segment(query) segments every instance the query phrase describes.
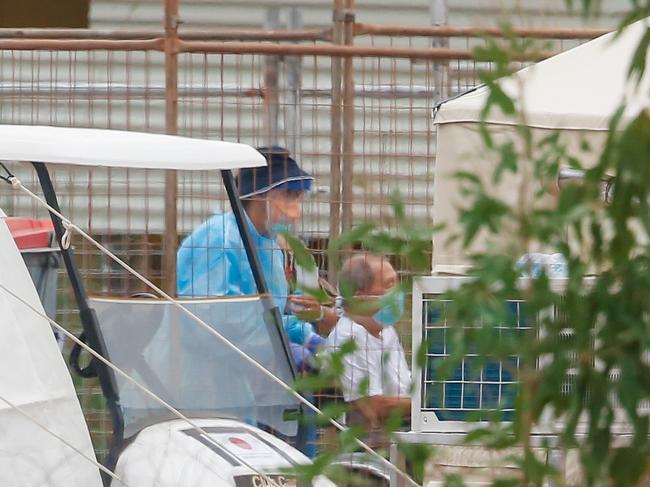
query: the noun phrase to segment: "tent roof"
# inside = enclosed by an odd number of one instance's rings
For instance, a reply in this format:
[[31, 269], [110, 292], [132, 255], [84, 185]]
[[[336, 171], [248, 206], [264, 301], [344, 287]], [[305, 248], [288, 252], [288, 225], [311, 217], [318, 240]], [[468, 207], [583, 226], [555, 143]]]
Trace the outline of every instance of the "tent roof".
[[[650, 86], [648, 76], [644, 76], [639, 87], [629, 85], [627, 73], [636, 48], [650, 23], [648, 18], [632, 24], [617, 37], [610, 33], [521, 70], [511, 76], [500, 80], [501, 86], [507, 94], [518, 102], [518, 108], [525, 116], [525, 124], [532, 127], [586, 130], [606, 130], [611, 117], [624, 99], [628, 100], [625, 117], [633, 117], [650, 104], [648, 93]], [[436, 116], [435, 123], [474, 122], [480, 120], [480, 112], [485, 104], [488, 94], [486, 86], [442, 104]], [[490, 123], [513, 125], [518, 121], [494, 109], [485, 120]]]
[[74, 128], [20, 125], [0, 125], [0, 160], [10, 160], [53, 163], [84, 166], [99, 166], [129, 168], [182, 170], [212, 170], [262, 166], [266, 164], [265, 158], [253, 148], [245, 144], [157, 134], [101, 129]]

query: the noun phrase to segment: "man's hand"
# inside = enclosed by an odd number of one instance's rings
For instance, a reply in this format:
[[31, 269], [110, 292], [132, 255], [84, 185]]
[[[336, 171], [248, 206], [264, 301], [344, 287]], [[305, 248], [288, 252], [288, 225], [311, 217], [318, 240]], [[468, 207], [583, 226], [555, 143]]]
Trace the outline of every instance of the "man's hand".
[[[304, 321], [316, 323], [318, 331], [322, 336], [327, 336], [336, 325], [338, 318], [333, 310], [329, 307], [323, 306], [312, 296], [303, 294], [289, 296], [290, 310], [300, 319]], [[349, 315], [351, 319], [365, 328], [374, 337], [379, 338], [383, 328], [372, 317], [352, 314]]]
[[312, 322], [318, 321], [321, 316], [321, 304], [312, 296], [303, 294], [295, 295], [296, 294], [290, 296], [291, 310], [300, 320]]
[[301, 320], [315, 323], [318, 331], [323, 336], [327, 336], [337, 323], [338, 318], [334, 312], [330, 307], [321, 305], [313, 296], [301, 294], [299, 295], [290, 295], [290, 301], [291, 311]]

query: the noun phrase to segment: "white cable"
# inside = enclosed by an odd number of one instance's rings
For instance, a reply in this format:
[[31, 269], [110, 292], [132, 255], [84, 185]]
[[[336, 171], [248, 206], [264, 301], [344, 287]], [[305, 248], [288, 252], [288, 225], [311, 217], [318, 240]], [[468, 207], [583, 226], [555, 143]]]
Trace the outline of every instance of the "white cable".
[[[297, 399], [305, 406], [323, 417], [323, 412], [306, 399], [288, 384], [267, 369], [256, 360], [240, 349], [225, 337], [186, 307], [127, 264], [100, 243], [94, 239], [62, 214], [27, 188], [14, 176], [9, 179], [13, 188], [18, 188], [46, 208], [53, 214], [66, 223], [67, 229], [76, 231], [85, 239], [94, 245], [101, 251], [116, 262], [128, 272], [136, 277], [176, 307], [180, 309], [235, 352]], [[414, 487], [420, 487], [410, 476], [375, 451], [360, 439], [355, 438], [355, 443], [369, 454], [374, 457], [403, 478]], [[329, 422], [341, 432], [346, 432], [349, 430], [333, 418], [328, 418]]]
[[[83, 452], [46, 426], [36, 418], [25, 411], [20, 407], [14, 404], [4, 397], [0, 395], [0, 400], [7, 404], [12, 409], [16, 410], [22, 415], [30, 420], [40, 428], [60, 441], [88, 461], [115, 480], [119, 481], [123, 485], [130, 487], [118, 476], [105, 467], [95, 459], [89, 457]], [[4, 287], [1, 283], [0, 286]]]
[[[212, 439], [206, 431], [161, 398], [145, 386], [111, 362], [106, 359], [91, 347], [77, 338], [75, 335], [69, 332], [61, 325], [43, 313], [9, 289], [4, 284], [0, 283], [0, 288], [40, 317], [46, 320], [53, 326], [64, 333], [67, 337], [90, 353], [94, 357], [103, 363], [133, 384], [154, 400], [158, 402], [176, 417], [187, 422], [194, 429], [205, 436], [207, 441], [214, 446], [221, 448], [221, 445]], [[238, 459], [242, 464], [267, 480], [275, 487], [280, 487], [277, 482], [239, 457]], [[103, 467], [102, 471], [107, 470]]]

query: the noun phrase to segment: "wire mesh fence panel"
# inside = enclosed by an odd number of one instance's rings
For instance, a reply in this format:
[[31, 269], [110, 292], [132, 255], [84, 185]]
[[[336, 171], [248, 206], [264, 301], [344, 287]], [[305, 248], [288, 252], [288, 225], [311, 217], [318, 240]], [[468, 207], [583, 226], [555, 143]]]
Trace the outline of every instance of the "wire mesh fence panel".
[[[0, 52], [0, 99], [0, 122], [6, 124], [24, 124], [123, 129], [159, 132], [163, 130], [164, 94], [163, 57], [158, 52], [74, 51], [4, 51]], [[51, 174], [63, 213], [136, 268], [155, 280], [160, 278], [160, 263], [163, 198], [162, 174], [151, 171], [123, 170], [103, 168], [88, 170], [51, 168]], [[74, 250], [89, 293], [126, 295], [141, 288], [121, 268], [82, 239], [76, 237], [73, 241]], [[96, 381], [74, 379], [98, 455], [102, 459], [107, 451], [110, 437], [110, 420], [104, 410], [104, 399]], [[48, 218], [47, 212], [26, 196], [4, 186], [0, 191], [0, 204], [9, 215]], [[81, 331], [76, 304], [67, 280], [62, 274], [59, 278], [58, 321], [76, 334]], [[40, 194], [37, 177], [31, 165], [14, 163], [8, 166], [27, 187]], [[68, 356], [69, 342], [64, 352]]]
[[[454, 370], [444, 378], [441, 373], [444, 361], [455, 354], [453, 336], [454, 328], [458, 326], [451, 321], [453, 302], [428, 294], [423, 301], [423, 313], [424, 317], [422, 342], [428, 345], [426, 364], [422, 382], [422, 411], [432, 411], [440, 421], [485, 421], [497, 416], [504, 421], [511, 421], [515, 410], [515, 400], [521, 357], [514, 355], [503, 360], [495, 360], [479, 363], [477, 350], [468, 350]], [[494, 326], [494, 334], [504, 341], [511, 340], [515, 334], [529, 333], [537, 325], [526, 319], [524, 310], [525, 302], [518, 300], [507, 301], [508, 319]], [[468, 328], [481, 328], [481, 322], [464, 326]]]
[[[265, 53], [269, 43], [259, 43], [259, 52], [246, 54], [218, 53], [206, 48], [178, 54], [178, 131], [181, 135], [245, 143], [256, 147], [278, 145], [287, 148], [302, 168], [315, 178], [311, 190], [305, 196], [295, 231], [315, 256], [322, 277], [331, 279], [326, 251], [330, 238], [341, 232], [339, 227], [371, 222], [399, 234], [399, 223], [394, 217], [390, 197], [399, 192], [408, 220], [424, 224], [431, 222], [435, 160], [435, 133], [431, 115], [437, 102], [478, 85], [478, 72], [493, 66], [450, 55], [444, 61], [404, 55], [353, 55], [348, 63], [326, 54]], [[165, 54], [155, 49], [72, 49], [54, 44], [50, 50], [0, 49], [0, 123], [50, 125], [164, 132], [166, 103]], [[163, 283], [163, 245], [165, 230], [165, 175], [162, 171], [106, 168], [87, 170], [58, 168], [51, 171], [63, 213], [134, 268], [159, 284]], [[230, 210], [219, 172], [178, 172], [178, 231], [180, 240], [213, 214]], [[149, 289], [81, 238], [73, 238], [74, 251], [90, 295], [125, 296]], [[436, 46], [455, 52], [485, 45], [486, 39], [477, 36], [434, 38], [429, 36], [373, 34], [355, 37], [354, 45], [414, 50]], [[111, 428], [99, 387], [92, 381], [83, 381], [77, 388], [100, 458], [106, 453]], [[0, 205], [8, 215], [48, 218], [46, 212], [30, 199], [0, 185]], [[76, 334], [80, 329], [73, 297], [66, 280], [60, 277], [58, 320]], [[28, 164], [10, 163], [9, 167], [29, 188], [38, 189], [36, 174]], [[555, 40], [550, 44], [539, 41], [545, 51], [559, 51], [583, 41], [578, 39]], [[410, 351], [411, 325], [405, 318], [398, 328], [403, 348]], [[409, 273], [405, 262], [397, 258], [393, 260], [401, 276]], [[328, 46], [324, 41], [301, 42], [303, 46]]]

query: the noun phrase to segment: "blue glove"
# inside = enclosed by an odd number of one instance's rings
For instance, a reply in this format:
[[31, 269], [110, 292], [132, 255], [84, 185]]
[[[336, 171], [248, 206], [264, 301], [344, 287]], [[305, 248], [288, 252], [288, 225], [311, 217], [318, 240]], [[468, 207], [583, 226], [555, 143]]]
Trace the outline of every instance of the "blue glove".
[[290, 351], [295, 364], [299, 372], [305, 372], [313, 370], [311, 363], [312, 354], [307, 347], [293, 343], [290, 343]]
[[308, 350], [314, 355], [318, 349], [326, 344], [326, 340], [319, 335], [314, 333], [309, 336], [305, 344]]
[[313, 325], [309, 322], [305, 322], [299, 319], [294, 315], [284, 315], [282, 320], [290, 342], [301, 345], [305, 344], [311, 335], [315, 334]]

